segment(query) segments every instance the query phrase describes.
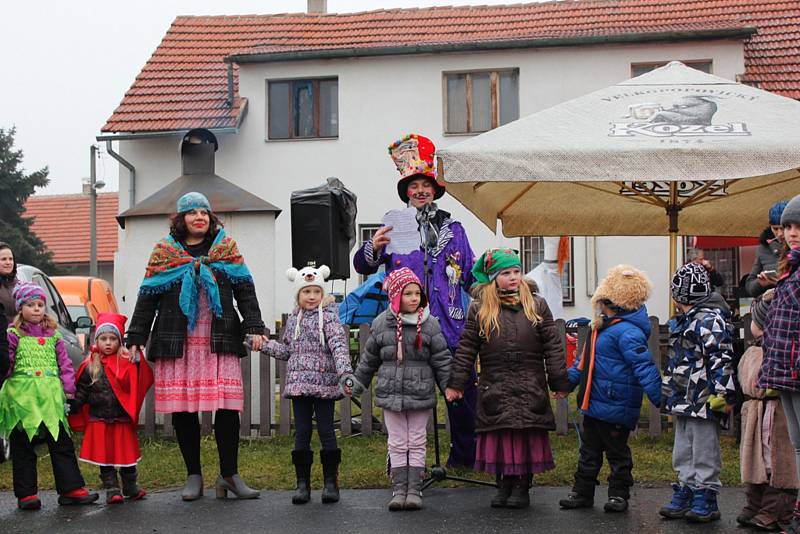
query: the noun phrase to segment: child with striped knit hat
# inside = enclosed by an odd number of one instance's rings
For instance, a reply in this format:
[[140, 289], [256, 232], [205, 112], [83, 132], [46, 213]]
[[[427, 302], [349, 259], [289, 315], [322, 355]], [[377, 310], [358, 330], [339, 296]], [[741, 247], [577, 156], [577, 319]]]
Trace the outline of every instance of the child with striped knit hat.
[[356, 370], [353, 394], [358, 395], [371, 384], [373, 376], [377, 373], [378, 377], [374, 392], [376, 405], [384, 409], [384, 418], [388, 434], [388, 443], [393, 489], [392, 498], [388, 506], [390, 510], [417, 510], [422, 507], [421, 492], [425, 467], [427, 422], [432, 408], [436, 406], [436, 386], [444, 391], [450, 376], [451, 355], [437, 319], [430, 314], [427, 298], [417, 277], [409, 268], [404, 267], [391, 272], [385, 279], [384, 288], [389, 297], [390, 307], [373, 321], [370, 334]]

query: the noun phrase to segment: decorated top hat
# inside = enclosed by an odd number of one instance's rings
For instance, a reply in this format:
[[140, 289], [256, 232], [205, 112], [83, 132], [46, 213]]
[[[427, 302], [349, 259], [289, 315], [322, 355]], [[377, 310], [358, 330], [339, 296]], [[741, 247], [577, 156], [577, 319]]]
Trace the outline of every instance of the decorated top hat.
[[409, 203], [409, 198], [407, 192], [408, 184], [415, 179], [426, 178], [430, 179], [435, 188], [434, 199], [440, 199], [445, 194], [445, 187], [436, 181], [436, 169], [434, 159], [435, 146], [431, 140], [426, 137], [417, 134], [411, 133], [396, 141], [388, 147], [389, 153], [396, 166], [401, 177], [397, 185], [398, 194], [403, 201]]

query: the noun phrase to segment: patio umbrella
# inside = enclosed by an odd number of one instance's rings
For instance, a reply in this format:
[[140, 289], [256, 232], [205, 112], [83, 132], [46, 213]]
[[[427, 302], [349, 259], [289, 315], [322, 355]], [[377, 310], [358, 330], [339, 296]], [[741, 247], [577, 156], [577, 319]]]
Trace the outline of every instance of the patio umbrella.
[[447, 190], [494, 231], [499, 218], [505, 236], [541, 235], [634, 236], [670, 235], [670, 272], [677, 267], [677, 235], [755, 236], [763, 229], [768, 209], [776, 200], [800, 194], [800, 102], [692, 69], [677, 61], [651, 72], [536, 113], [437, 152], [440, 175], [447, 184]]

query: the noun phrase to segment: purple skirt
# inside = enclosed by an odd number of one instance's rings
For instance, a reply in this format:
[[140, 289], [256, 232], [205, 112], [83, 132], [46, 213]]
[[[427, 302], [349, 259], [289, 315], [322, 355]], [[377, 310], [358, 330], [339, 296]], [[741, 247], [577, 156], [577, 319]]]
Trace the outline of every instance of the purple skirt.
[[501, 429], [477, 434], [476, 455], [474, 469], [492, 474], [515, 476], [539, 473], [556, 468], [554, 462], [547, 431], [536, 429], [517, 430], [513, 429]]

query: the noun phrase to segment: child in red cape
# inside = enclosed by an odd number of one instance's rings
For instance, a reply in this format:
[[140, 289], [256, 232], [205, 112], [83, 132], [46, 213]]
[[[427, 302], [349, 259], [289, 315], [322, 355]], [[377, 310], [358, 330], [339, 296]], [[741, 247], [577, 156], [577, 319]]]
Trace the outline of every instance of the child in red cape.
[[[100, 466], [100, 479], [106, 492], [106, 504], [123, 503], [123, 495], [131, 500], [139, 500], [147, 494], [138, 487], [136, 466], [141, 457], [137, 436], [138, 416], [146, 393], [153, 383], [153, 374], [148, 364], [140, 359], [137, 354], [129, 354], [121, 349], [126, 319], [124, 315], [109, 313], [100, 313], [97, 318], [94, 345], [89, 356], [80, 366], [77, 373], [75, 398], [71, 400], [70, 423], [73, 430], [85, 432], [79, 459]], [[117, 468], [122, 480], [122, 492], [118, 483]]]

